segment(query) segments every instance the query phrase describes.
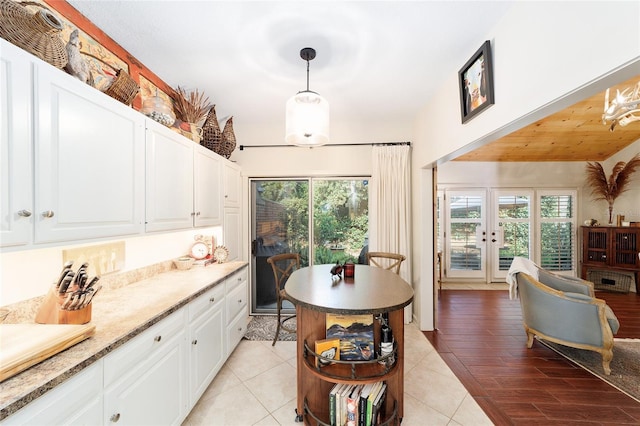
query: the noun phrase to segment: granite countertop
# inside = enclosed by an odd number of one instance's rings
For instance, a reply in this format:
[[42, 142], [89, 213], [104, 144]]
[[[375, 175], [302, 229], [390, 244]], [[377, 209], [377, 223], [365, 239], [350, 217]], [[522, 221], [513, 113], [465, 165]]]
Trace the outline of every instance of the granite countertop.
[[0, 396], [0, 420], [4, 419], [24, 406], [68, 379], [151, 326], [187, 304], [247, 264], [246, 262], [230, 262], [202, 267], [197, 266], [185, 271], [175, 269], [116, 289], [103, 289], [93, 300], [91, 324], [96, 326], [95, 334], [86, 340], [2, 382]]

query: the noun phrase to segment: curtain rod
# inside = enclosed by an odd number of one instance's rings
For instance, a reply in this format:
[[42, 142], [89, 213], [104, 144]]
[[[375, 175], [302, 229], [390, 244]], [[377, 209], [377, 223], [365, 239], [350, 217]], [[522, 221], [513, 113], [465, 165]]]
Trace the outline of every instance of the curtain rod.
[[[322, 145], [323, 147], [342, 146], [399, 146], [406, 145], [410, 146], [412, 142], [381, 142], [377, 143], [346, 143], [332, 144]], [[299, 147], [294, 145], [280, 144], [273, 145], [239, 145], [240, 152], [246, 148], [263, 148], [286, 147]], [[313, 146], [309, 146], [309, 148], [314, 148]]]

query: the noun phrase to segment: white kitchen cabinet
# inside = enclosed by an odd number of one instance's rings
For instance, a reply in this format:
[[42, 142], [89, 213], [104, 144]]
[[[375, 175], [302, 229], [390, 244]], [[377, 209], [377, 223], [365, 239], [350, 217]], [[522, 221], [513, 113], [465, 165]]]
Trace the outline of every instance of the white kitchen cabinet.
[[185, 348], [186, 333], [184, 329], [186, 311], [184, 307], [167, 317], [104, 358], [104, 411], [103, 424], [117, 423], [127, 425], [137, 425], [180, 424], [186, 415], [188, 408], [187, 382], [188, 361]]
[[223, 181], [224, 189], [224, 207], [240, 207], [241, 189], [241, 170], [239, 166], [228, 160], [224, 160], [224, 177]]
[[194, 227], [220, 225], [222, 221], [222, 198], [220, 193], [221, 173], [221, 157], [209, 150], [196, 144], [192, 141], [160, 124], [148, 119], [146, 135], [146, 159], [147, 163], [146, 184], [146, 231], [164, 231], [190, 228]]
[[194, 406], [211, 382], [222, 366], [226, 358], [226, 353], [224, 349], [225, 339], [225, 324], [224, 313], [225, 286], [222, 282], [189, 304], [189, 351], [190, 365], [189, 396], [190, 406]]
[[148, 119], [146, 133], [146, 231], [162, 231], [180, 229], [187, 229], [193, 227], [193, 142], [160, 124]]
[[246, 332], [249, 318], [248, 315], [248, 291], [247, 268], [242, 269], [225, 280], [226, 290], [226, 297], [225, 297], [227, 321], [227, 330], [226, 339], [227, 357], [231, 354]]
[[225, 246], [229, 252], [228, 261], [241, 260], [240, 252], [242, 245], [242, 234], [240, 220], [241, 222], [240, 213], [240, 209], [236, 208], [224, 208], [223, 235], [223, 241]]
[[39, 60], [34, 69], [35, 183], [35, 203], [34, 214], [36, 243], [80, 240], [94, 238], [137, 234], [143, 232], [144, 201], [144, 116], [54, 67]]
[[222, 171], [223, 158], [207, 148], [194, 144], [194, 207], [195, 211], [194, 226], [217, 226], [222, 224], [223, 216], [221, 191]]
[[7, 418], [1, 423], [5, 425], [95, 425], [102, 424], [103, 410], [103, 370], [102, 359], [93, 364], [45, 394]]
[[32, 56], [21, 49], [0, 39], [0, 177], [1, 181], [0, 200], [0, 243], [3, 247], [28, 244], [32, 240], [33, 224], [33, 209], [32, 124]]

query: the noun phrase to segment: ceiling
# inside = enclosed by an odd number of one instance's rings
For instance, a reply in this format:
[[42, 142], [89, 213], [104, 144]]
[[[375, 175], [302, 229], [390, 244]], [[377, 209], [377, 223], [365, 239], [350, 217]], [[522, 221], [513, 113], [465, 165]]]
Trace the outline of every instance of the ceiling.
[[[306, 63], [298, 56], [302, 47], [315, 47], [318, 56], [310, 63], [310, 89], [323, 95], [330, 103], [332, 122], [356, 123], [368, 120], [411, 121], [445, 81], [462, 66], [481, 45], [487, 35], [512, 5], [504, 1], [220, 1], [142, 1], [120, 0], [100, 1], [68, 0], [68, 2], [169, 85], [204, 92], [216, 106], [217, 117], [222, 121], [233, 114], [235, 128], [281, 122], [284, 134], [284, 106], [288, 98], [306, 87]], [[602, 160], [640, 137], [640, 130], [617, 129], [611, 134], [600, 121], [604, 95], [599, 95], [462, 156], [461, 161], [529, 161]]]
[[[609, 125], [602, 124], [602, 116], [604, 108], [605, 93], [602, 92], [576, 103], [569, 107], [546, 117], [472, 151], [457, 157], [454, 161], [492, 161], [515, 162], [564, 161], [603, 161], [622, 149], [640, 139], [640, 123], [633, 123], [625, 127], [617, 126], [612, 132]], [[635, 86], [640, 80], [639, 76], [610, 88], [610, 100], [615, 96], [616, 91]]]

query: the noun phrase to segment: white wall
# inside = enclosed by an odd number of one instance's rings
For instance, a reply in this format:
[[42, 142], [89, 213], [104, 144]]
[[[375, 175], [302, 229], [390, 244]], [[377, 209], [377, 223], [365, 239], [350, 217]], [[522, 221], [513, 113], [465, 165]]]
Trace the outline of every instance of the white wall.
[[6, 305], [46, 294], [49, 288], [59, 275], [63, 265], [63, 250], [73, 248], [101, 244], [114, 241], [125, 241], [125, 259], [124, 266], [120, 272], [132, 270], [175, 258], [187, 254], [194, 241], [194, 236], [199, 234], [208, 235], [215, 235], [218, 241], [222, 244], [222, 231], [220, 227], [212, 227], [176, 232], [149, 235], [111, 240], [102, 240], [90, 243], [8, 252], [3, 252], [0, 258], [0, 306]]
[[[433, 247], [428, 233], [421, 228], [431, 225], [421, 208], [429, 205], [432, 197], [431, 187], [421, 171], [422, 167], [430, 167], [440, 159], [477, 142], [487, 142], [545, 116], [577, 101], [573, 96], [586, 97], [604, 89], [616, 77], [619, 81], [640, 74], [640, 38], [637, 33], [640, 26], [640, 2], [517, 2], [509, 11], [501, 22], [485, 38], [492, 41], [494, 73], [495, 104], [463, 126], [460, 121], [457, 79], [457, 70], [451, 70], [449, 78], [435, 97], [428, 102], [415, 121], [413, 160], [414, 235], [424, 235], [424, 240], [414, 241], [414, 288], [420, 288], [422, 296], [433, 291]], [[415, 312], [422, 330], [433, 329], [433, 306], [423, 302]], [[464, 64], [472, 52], [460, 52], [460, 64]]]
[[[640, 169], [634, 174], [626, 192], [622, 193], [614, 203], [613, 222], [615, 224], [617, 214], [621, 214], [625, 216], [625, 221], [640, 222]], [[608, 203], [605, 201], [594, 201], [589, 187], [585, 186], [583, 180], [583, 197], [581, 205], [582, 211], [582, 221], [589, 219], [596, 219], [603, 225], [608, 223]], [[605, 161], [601, 162], [608, 177], [614, 165], [620, 161], [627, 162], [635, 155], [640, 153], [640, 140], [620, 151]]]

